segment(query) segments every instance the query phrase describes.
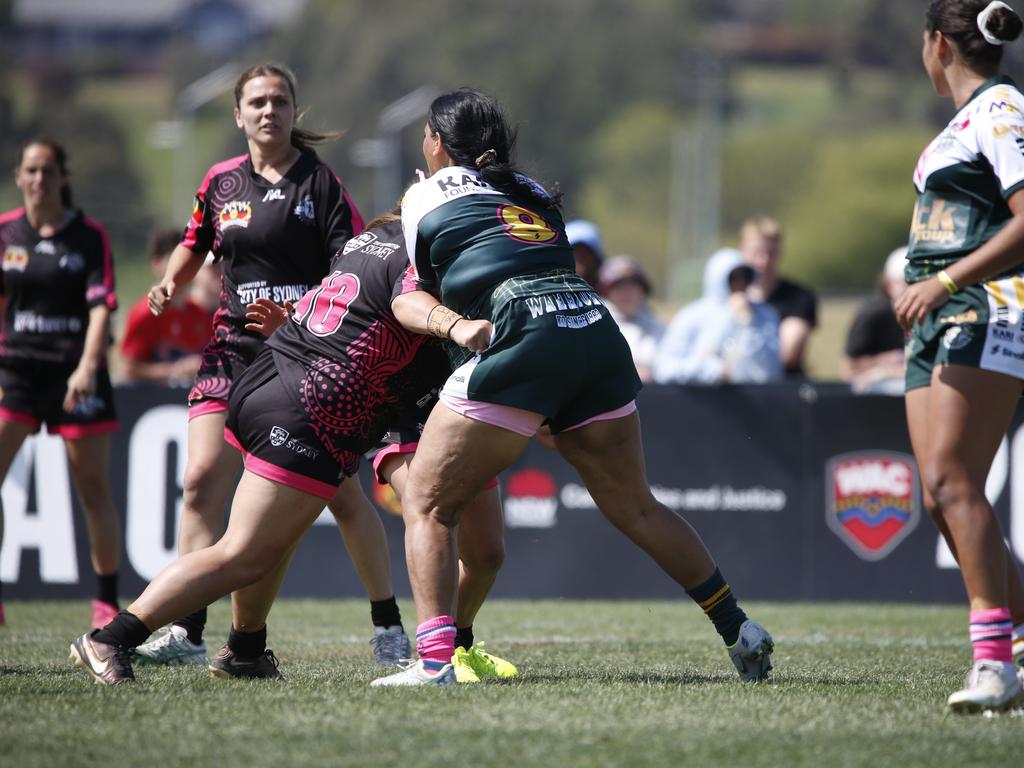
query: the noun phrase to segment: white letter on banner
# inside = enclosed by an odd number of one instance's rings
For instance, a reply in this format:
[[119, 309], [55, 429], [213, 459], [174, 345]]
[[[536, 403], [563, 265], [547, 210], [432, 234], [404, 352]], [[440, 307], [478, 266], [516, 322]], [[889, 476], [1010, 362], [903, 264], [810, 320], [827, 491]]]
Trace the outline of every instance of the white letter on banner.
[[178, 446], [176, 476], [180, 488], [187, 459], [187, 410], [184, 406], [164, 405], [149, 410], [139, 418], [132, 431], [129, 448], [126, 541], [126, 548], [132, 567], [145, 580], [150, 580], [177, 558], [177, 536], [183, 503], [180, 495], [176, 502], [174, 534], [170, 548], [165, 545], [164, 530], [168, 448], [173, 442]]
[[[0, 580], [11, 583], [16, 581], [20, 570], [22, 549], [39, 549], [40, 579], [47, 583], [75, 583], [79, 581], [68, 467], [63, 440], [57, 436], [39, 435], [27, 439], [14, 460], [2, 488], [2, 497], [5, 516], [4, 540], [0, 556]], [[34, 478], [38, 510], [28, 510], [28, 500]]]

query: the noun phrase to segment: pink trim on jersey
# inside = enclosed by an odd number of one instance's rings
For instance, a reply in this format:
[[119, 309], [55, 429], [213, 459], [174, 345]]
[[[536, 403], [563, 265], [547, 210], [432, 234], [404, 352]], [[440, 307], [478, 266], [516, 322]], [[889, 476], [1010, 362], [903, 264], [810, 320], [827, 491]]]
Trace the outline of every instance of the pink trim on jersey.
[[17, 219], [21, 217], [25, 214], [25, 207], [19, 207], [19, 208], [0, 214], [0, 225]]
[[326, 483], [288, 470], [252, 455], [243, 448], [229, 427], [225, 427], [224, 436], [225, 441], [240, 449], [243, 454], [243, 463], [246, 470], [263, 478], [317, 497], [328, 501], [332, 499], [337, 491], [337, 486]]
[[[248, 153], [217, 163], [210, 167], [203, 179], [196, 193], [195, 197], [201, 197], [206, 201], [206, 194], [213, 177], [236, 168], [243, 164], [248, 157]], [[194, 252], [196, 243], [195, 232], [198, 222], [190, 215], [185, 231], [180, 244]]]
[[115, 432], [119, 429], [119, 421], [115, 420], [100, 422], [89, 424], [64, 424], [53, 426], [47, 424], [47, 430], [49, 434], [58, 435], [66, 439], [81, 439], [93, 436], [107, 434]]
[[419, 290], [418, 279], [414, 268], [411, 265], [404, 273], [402, 279], [402, 286], [401, 291], [403, 295], [414, 291]]
[[25, 424], [32, 426], [36, 432], [42, 424], [41, 420], [31, 415], [10, 410], [6, 408], [0, 407], [0, 419], [13, 423]]
[[116, 295], [112, 251], [109, 236], [106, 230], [100, 223], [89, 217], [85, 216], [83, 218], [85, 225], [94, 229], [100, 234], [103, 247], [103, 259], [104, 263], [103, 274], [103, 285], [106, 290], [105, 303], [111, 311], [116, 310], [118, 305]]
[[[394, 455], [414, 454], [418, 446], [418, 442], [413, 443], [397, 444], [390, 445], [378, 452], [374, 458], [372, 464], [374, 474], [376, 481], [379, 485], [387, 485], [387, 481], [383, 477], [380, 471], [380, 467], [385, 458]], [[484, 486], [484, 490], [489, 490], [498, 486], [498, 478], [494, 477]]]
[[596, 415], [580, 423], [566, 428], [563, 432], [574, 430], [599, 421], [612, 420], [624, 417], [637, 411], [636, 401], [634, 400], [626, 405], [619, 408]]
[[514, 407], [471, 400], [442, 391], [438, 399], [451, 410], [467, 418], [485, 423], [531, 438], [540, 427], [545, 419], [544, 415]]
[[189, 404], [188, 411], [188, 420], [190, 421], [197, 417], [209, 414], [218, 413], [222, 413], [228, 411], [228, 401], [221, 399], [207, 399], [203, 399]]

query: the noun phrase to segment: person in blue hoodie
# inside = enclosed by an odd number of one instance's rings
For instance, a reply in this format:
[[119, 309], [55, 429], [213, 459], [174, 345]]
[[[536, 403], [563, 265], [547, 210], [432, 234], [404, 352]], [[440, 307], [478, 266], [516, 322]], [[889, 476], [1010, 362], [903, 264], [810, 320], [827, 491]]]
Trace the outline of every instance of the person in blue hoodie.
[[659, 346], [654, 365], [654, 380], [660, 383], [762, 383], [782, 380], [783, 375], [779, 347], [779, 319], [775, 310], [765, 304], [749, 300], [746, 291], [754, 277], [752, 269], [746, 265], [740, 252], [734, 249], [721, 249], [711, 256], [705, 268], [702, 298], [680, 310], [670, 324]]

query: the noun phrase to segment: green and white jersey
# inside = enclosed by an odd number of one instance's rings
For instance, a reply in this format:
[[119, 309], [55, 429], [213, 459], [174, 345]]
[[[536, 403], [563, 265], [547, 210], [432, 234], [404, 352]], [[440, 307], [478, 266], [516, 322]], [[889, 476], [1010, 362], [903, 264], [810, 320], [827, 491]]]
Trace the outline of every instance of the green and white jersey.
[[492, 187], [474, 170], [456, 166], [445, 168], [412, 186], [402, 200], [402, 223], [410, 260], [422, 285], [438, 294], [442, 304], [472, 319], [490, 319], [490, 301], [482, 301], [497, 285], [510, 278], [559, 270], [574, 272], [574, 261], [560, 213], [553, 206], [542, 210], [531, 210]]
[[939, 136], [934, 139], [920, 157], [914, 173], [917, 200], [910, 235], [906, 275], [908, 282], [915, 282], [931, 276], [975, 250], [994, 236], [1012, 216], [1005, 200], [1024, 187], [1024, 98], [1008, 76], [996, 76], [980, 86]]

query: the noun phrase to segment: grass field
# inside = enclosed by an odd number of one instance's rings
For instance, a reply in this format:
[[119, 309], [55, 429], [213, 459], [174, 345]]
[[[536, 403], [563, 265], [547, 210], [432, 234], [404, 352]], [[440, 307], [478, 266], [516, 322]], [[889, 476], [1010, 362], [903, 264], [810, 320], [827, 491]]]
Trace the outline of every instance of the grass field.
[[[1024, 712], [988, 718], [945, 716], [944, 698], [958, 686], [969, 662], [964, 609], [956, 607], [809, 604], [748, 606], [773, 632], [777, 642], [773, 683], [741, 686], [710, 626], [693, 606], [654, 602], [498, 602], [487, 605], [477, 624], [478, 639], [520, 665], [520, 680], [443, 689], [372, 690], [366, 685], [377, 673], [369, 662], [367, 607], [359, 601], [282, 601], [271, 618], [270, 644], [280, 658], [287, 681], [215, 681], [198, 669], [139, 669], [136, 687], [103, 689], [67, 662], [68, 644], [82, 630], [87, 607], [81, 603], [8, 603], [8, 625], [0, 630], [0, 764], [11, 767], [78, 765], [222, 765], [613, 766], [636, 765], [710, 766], [951, 766], [1019, 764], [1024, 748]], [[211, 651], [224, 641], [229, 615], [222, 602], [211, 609]]]

